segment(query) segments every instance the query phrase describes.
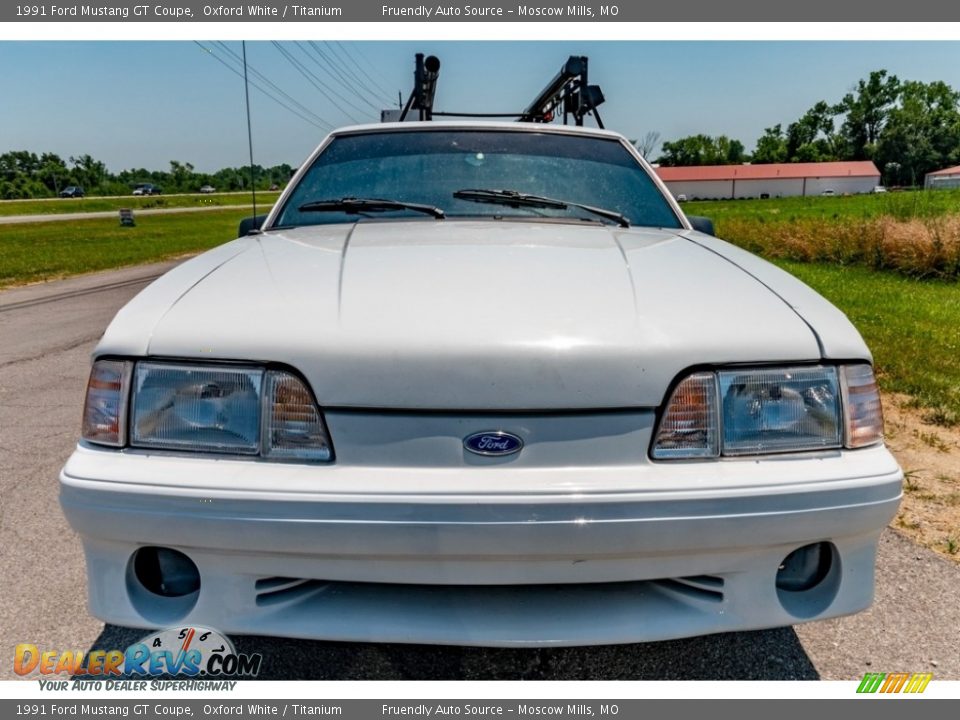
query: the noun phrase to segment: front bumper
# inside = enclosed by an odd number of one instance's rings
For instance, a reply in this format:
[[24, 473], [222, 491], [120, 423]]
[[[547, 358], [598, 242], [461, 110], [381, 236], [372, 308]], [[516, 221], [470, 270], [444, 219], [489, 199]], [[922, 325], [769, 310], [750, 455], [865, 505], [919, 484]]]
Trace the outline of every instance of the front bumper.
[[[338, 640], [510, 646], [626, 643], [786, 625], [856, 612], [871, 604], [877, 539], [899, 504], [902, 473], [885, 448], [773, 459], [582, 468], [413, 468], [311, 467], [104, 451], [79, 447], [61, 474], [61, 503], [69, 521], [82, 537], [87, 559], [91, 612], [119, 626], [152, 627], [182, 622], [211, 626], [224, 632]], [[138, 581], [130, 558], [142, 546], [172, 547], [188, 555], [200, 571], [200, 591], [174, 601], [149, 593]], [[786, 595], [774, 585], [779, 565], [792, 550], [818, 541], [830, 543], [832, 562], [827, 578], [811, 590]], [[392, 487], [397, 491], [358, 492], [356, 488]]]

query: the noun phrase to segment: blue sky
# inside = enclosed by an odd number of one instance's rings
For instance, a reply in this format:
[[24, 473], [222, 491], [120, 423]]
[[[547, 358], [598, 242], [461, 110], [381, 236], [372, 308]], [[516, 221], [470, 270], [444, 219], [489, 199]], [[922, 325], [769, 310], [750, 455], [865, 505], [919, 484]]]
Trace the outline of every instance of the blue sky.
[[[600, 110], [607, 126], [635, 138], [652, 129], [668, 140], [695, 133], [724, 134], [741, 140], [750, 151], [764, 127], [792, 121], [820, 99], [835, 102], [873, 69], [885, 68], [903, 79], [942, 80], [960, 89], [960, 42], [756, 42], [695, 41], [691, 42], [382, 42], [316, 43], [325, 54], [355, 60], [385, 93], [359, 74], [375, 93], [351, 94], [292, 41], [280, 44], [356, 109], [333, 96], [353, 118], [334, 106], [270, 42], [248, 42], [248, 63], [331, 127], [378, 119], [372, 106], [411, 90], [414, 52], [434, 53], [443, 61], [435, 105], [437, 109], [510, 112], [522, 109], [572, 54], [589, 55], [591, 81], [601, 85], [608, 100]], [[54, 151], [64, 157], [89, 153], [115, 171], [133, 167], [167, 169], [170, 159], [191, 163], [205, 172], [246, 163], [247, 143], [242, 80], [192, 42], [170, 41], [138, 42], [5, 42], [0, 42], [0, 98], [0, 150]], [[325, 133], [251, 88], [255, 160], [262, 165], [299, 164]], [[201, 43], [231, 64], [231, 55], [211, 41]], [[239, 55], [240, 42], [229, 41], [226, 46]]]

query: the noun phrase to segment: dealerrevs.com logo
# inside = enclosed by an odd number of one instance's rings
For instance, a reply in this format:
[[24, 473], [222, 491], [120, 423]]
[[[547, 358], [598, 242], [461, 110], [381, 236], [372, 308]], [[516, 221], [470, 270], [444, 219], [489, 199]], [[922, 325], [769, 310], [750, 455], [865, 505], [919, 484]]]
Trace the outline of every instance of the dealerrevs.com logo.
[[190, 626], [170, 628], [150, 635], [124, 649], [92, 650], [41, 651], [35, 644], [18, 644], [15, 649], [14, 670], [17, 675], [25, 676], [35, 672], [42, 676], [60, 676], [100, 678], [132, 678], [174, 676], [191, 678], [204, 677], [255, 677], [260, 673], [262, 654], [238, 654], [231, 641], [218, 631], [203, 627]]

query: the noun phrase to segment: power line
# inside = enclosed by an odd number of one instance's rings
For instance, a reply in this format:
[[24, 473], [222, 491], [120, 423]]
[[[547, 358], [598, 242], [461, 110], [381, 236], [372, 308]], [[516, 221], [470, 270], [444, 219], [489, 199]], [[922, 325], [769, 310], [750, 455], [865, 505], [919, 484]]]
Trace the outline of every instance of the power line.
[[[269, 98], [282, 107], [295, 115], [302, 120], [322, 130], [329, 130], [330, 126], [325, 124], [319, 116], [315, 115], [316, 120], [312, 119], [298, 110], [291, 107], [281, 100], [262, 88], [256, 82], [250, 82], [254, 87]], [[202, 50], [232, 73], [242, 79], [243, 73], [230, 65], [224, 60], [215, 54], [210, 48], [206, 48], [195, 40], [193, 41]]]
[[304, 66], [285, 49], [281, 44], [276, 41], [270, 41], [276, 48], [288, 61], [296, 69], [325, 97], [346, 116], [356, 123], [360, 122], [356, 117], [352, 115], [339, 104], [331, 95], [335, 95], [339, 100], [353, 108], [359, 113], [364, 114], [369, 112], [358, 107], [340, 95]]
[[308, 41], [308, 44], [321, 59], [322, 63], [313, 58], [314, 62], [317, 62], [318, 66], [322, 67], [328, 76], [335, 79], [348, 88], [350, 86], [349, 82], [336, 63], [323, 52], [315, 41]]
[[[328, 129], [332, 129], [333, 124], [294, 98], [273, 82], [266, 76], [251, 65], [249, 71], [280, 94], [306, 114], [314, 118]], [[214, 41], [214, 44], [233, 57], [238, 63], [243, 64], [243, 59], [222, 41]]]
[[[288, 105], [284, 102], [256, 83], [251, 81], [250, 84], [266, 96], [302, 120], [322, 130], [330, 130], [331, 126], [313, 113], [308, 110], [309, 115], [313, 115], [315, 119], [313, 119], [306, 114]], [[217, 55], [210, 49], [201, 44], [200, 42], [193, 41], [198, 47], [237, 76], [242, 78], [243, 74]]]
[[[375, 103], [371, 102], [357, 91], [356, 83], [345, 76], [336, 65], [317, 48], [316, 43], [311, 40], [308, 47], [304, 47], [302, 43], [296, 43], [301, 52], [305, 55], [332, 80], [339, 83], [351, 93], [371, 107], [375, 112], [380, 113], [380, 107]], [[322, 61], [310, 54], [309, 50], [312, 50], [321, 57]]]
[[[354, 58], [355, 66], [373, 85], [383, 97], [389, 98], [392, 94], [383, 88], [363, 67], [363, 63], [359, 62]], [[355, 44], [353, 49], [357, 57], [361, 58], [374, 72], [378, 72], [375, 67]], [[336, 44], [343, 49], [344, 53], [350, 56], [349, 50], [350, 46], [341, 43], [337, 40]]]
[[293, 67], [331, 103], [354, 123], [361, 122], [345, 108], [340, 103], [348, 106], [362, 115], [369, 111], [359, 107], [346, 98], [315, 74], [277, 41], [271, 41], [276, 48]]
[[[326, 130], [332, 129], [332, 124], [309, 108], [298, 101], [274, 83], [267, 77], [251, 65], [248, 70], [285, 98], [299, 110], [297, 114], [301, 116], [306, 115], [314, 125]], [[243, 63], [242, 58], [229, 48], [225, 43], [218, 41], [213, 42], [230, 55], [239, 63]], [[286, 104], [280, 101], [255, 83], [251, 83], [262, 92], [286, 107]], [[236, 74], [240, 74], [236, 70], [219, 58], [210, 50], [206, 50]]]
[[354, 71], [353, 65], [348, 56], [346, 62], [340, 57], [338, 52], [330, 42], [324, 42], [331, 54], [349, 76], [352, 81], [376, 98], [377, 93], [369, 88], [358, 75]]

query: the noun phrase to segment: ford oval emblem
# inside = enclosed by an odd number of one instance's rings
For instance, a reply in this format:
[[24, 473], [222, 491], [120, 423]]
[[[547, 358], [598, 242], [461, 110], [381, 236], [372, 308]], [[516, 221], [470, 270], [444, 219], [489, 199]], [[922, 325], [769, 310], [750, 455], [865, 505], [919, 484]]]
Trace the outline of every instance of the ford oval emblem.
[[513, 454], [519, 452], [523, 446], [523, 442], [521, 438], [510, 433], [499, 431], [488, 431], [473, 434], [465, 438], [463, 442], [465, 448], [475, 454], [489, 456], [500, 456]]

